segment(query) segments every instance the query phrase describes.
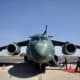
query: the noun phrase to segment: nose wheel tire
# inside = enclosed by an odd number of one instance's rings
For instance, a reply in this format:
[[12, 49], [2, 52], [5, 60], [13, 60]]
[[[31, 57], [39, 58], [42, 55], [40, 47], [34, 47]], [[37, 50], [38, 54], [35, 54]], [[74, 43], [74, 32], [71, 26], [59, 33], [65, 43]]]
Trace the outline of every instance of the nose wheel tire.
[[27, 56], [24, 56], [24, 62], [27, 62]]

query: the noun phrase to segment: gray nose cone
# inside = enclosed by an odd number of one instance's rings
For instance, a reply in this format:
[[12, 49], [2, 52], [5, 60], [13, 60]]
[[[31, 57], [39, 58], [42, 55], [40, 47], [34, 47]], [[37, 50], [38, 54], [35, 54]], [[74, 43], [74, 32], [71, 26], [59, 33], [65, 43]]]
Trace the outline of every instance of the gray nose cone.
[[48, 58], [49, 54], [53, 52], [53, 48], [54, 49], [52, 44], [51, 44], [46, 40], [42, 40], [44, 41], [40, 41], [36, 43], [31, 46], [32, 48], [31, 49], [32, 55], [36, 61], [40, 61], [40, 62], [45, 59]]

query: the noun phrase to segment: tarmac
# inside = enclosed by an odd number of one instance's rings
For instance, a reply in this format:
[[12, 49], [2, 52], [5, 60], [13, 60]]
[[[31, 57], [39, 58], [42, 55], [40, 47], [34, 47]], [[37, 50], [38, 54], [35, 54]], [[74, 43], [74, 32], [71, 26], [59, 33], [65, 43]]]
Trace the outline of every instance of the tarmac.
[[36, 66], [32, 65], [34, 64], [20, 63], [16, 63], [18, 64], [15, 64], [11, 65], [13, 64], [8, 65], [4, 66], [6, 65], [1, 66], [0, 69], [0, 80], [80, 80], [80, 71], [76, 72], [74, 72], [74, 70], [76, 66], [77, 65], [71, 64], [68, 65], [68, 70], [65, 69], [65, 67], [46, 67], [46, 72], [44, 73], [38, 73], [36, 69]]

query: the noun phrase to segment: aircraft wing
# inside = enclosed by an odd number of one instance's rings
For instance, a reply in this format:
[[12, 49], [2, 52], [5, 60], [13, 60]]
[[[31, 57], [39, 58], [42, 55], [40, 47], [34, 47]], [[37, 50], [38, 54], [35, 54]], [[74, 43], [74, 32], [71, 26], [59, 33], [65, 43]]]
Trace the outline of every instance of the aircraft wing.
[[29, 42], [29, 40], [25, 40], [27, 41], [24, 41], [16, 43], [18, 46], [27, 46]]
[[[29, 40], [24, 40], [26, 41], [16, 42], [15, 43], [15, 44], [21, 47], [23, 46], [27, 46], [29, 42]], [[7, 45], [0, 47], [0, 51], [7, 48], [9, 46]]]
[[[66, 44], [68, 42], [69, 43], [68, 41], [66, 42], [54, 40], [52, 40], [52, 43], [56, 46], [62, 46]], [[80, 45], [73, 44], [76, 46], [76, 48], [79, 48], [80, 50]], [[72, 44], [74, 43], [71, 43]]]

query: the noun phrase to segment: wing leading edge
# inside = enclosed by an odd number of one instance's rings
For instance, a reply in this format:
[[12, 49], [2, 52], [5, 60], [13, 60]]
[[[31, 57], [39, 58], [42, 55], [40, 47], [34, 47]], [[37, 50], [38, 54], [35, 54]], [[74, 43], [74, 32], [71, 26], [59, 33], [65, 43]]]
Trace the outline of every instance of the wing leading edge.
[[[24, 46], [28, 46], [30, 40], [24, 40], [26, 41], [16, 42], [15, 44], [21, 47]], [[51, 40], [54, 46], [62, 46], [66, 44], [66, 42], [54, 40]], [[0, 46], [0, 51], [7, 48], [8, 45], [6, 45], [1, 47]], [[75, 44], [76, 48], [80, 49], [80, 45], [76, 45]]]
[[[27, 46], [29, 42], [29, 40], [24, 40], [26, 41], [16, 42], [15, 44], [21, 47], [23, 46]], [[0, 51], [7, 48], [9, 46], [7, 45], [5, 46], [0, 47]]]
[[[51, 40], [54, 46], [62, 46], [66, 44], [66, 43], [70, 43], [71, 42], [66, 41], [68, 42], [59, 41], [55, 40]], [[76, 46], [76, 48], [80, 49], [80, 45], [73, 44]], [[71, 43], [72, 44], [74, 43]]]

